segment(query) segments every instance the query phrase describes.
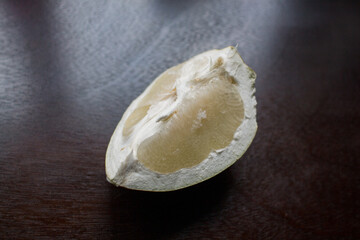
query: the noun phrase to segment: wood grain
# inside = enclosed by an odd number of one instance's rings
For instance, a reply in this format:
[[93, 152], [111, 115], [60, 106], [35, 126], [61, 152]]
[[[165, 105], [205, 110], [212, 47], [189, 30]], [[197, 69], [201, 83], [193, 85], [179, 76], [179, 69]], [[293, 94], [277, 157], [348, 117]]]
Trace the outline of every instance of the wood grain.
[[[161, 0], [141, 1], [33, 1], [4, 0], [0, 2], [0, 239], [360, 239], [360, 57], [360, 4], [355, 1], [283, 1], [279, 0], [179, 1]], [[187, 189], [166, 193], [137, 192], [115, 187], [106, 182], [104, 167], [105, 151], [112, 132], [128, 105], [162, 71], [208, 49], [237, 45], [243, 58], [257, 73], [258, 133], [247, 153], [233, 166], [213, 179]]]

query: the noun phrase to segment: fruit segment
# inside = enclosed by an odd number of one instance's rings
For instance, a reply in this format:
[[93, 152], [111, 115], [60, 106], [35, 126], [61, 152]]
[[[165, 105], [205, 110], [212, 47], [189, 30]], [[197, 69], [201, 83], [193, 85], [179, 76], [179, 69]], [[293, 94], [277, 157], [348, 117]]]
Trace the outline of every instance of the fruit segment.
[[[160, 108], [160, 104], [164, 110], [172, 105], [176, 106], [172, 112], [163, 116], [158, 116], [154, 122], [159, 126], [156, 126], [157, 131], [149, 137], [142, 141], [137, 150], [137, 158], [145, 167], [153, 171], [164, 174], [171, 173], [183, 168], [189, 168], [194, 166], [206, 159], [211, 151], [221, 149], [229, 145], [233, 138], [236, 130], [241, 123], [244, 117], [244, 110], [242, 100], [236, 88], [234, 80], [223, 68], [215, 65], [215, 69], [201, 77], [193, 79], [187, 82], [188, 91], [182, 93], [181, 99], [177, 98], [176, 88], [168, 93], [169, 97], [164, 98], [164, 94], [160, 94], [162, 98], [157, 95], [152, 96], [160, 101], [153, 104], [152, 109]], [[144, 111], [143, 106], [134, 111], [134, 119], [137, 119], [137, 111]], [[140, 127], [137, 131], [141, 131]]]
[[214, 176], [232, 165], [242, 156], [251, 143], [257, 130], [256, 115], [255, 82], [256, 73], [246, 65], [235, 48], [231, 46], [220, 50], [215, 49], [199, 54], [180, 64], [170, 68], [161, 74], [130, 104], [116, 128], [111, 138], [106, 154], [106, 172], [107, 180], [114, 185], [139, 190], [160, 192], [181, 189], [204, 181]]

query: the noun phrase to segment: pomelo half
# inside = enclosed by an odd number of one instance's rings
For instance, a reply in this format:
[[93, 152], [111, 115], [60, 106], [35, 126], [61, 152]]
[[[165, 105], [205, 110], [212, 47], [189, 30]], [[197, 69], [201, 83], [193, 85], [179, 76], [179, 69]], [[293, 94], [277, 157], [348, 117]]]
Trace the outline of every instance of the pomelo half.
[[216, 175], [230, 166], [243, 155], [251, 143], [257, 130], [256, 115], [255, 83], [256, 73], [246, 65], [234, 47], [228, 47], [221, 50], [211, 50], [198, 55], [182, 63], [167, 70], [154, 80], [146, 90], [137, 98], [133, 101], [124, 114], [112, 136], [106, 154], [106, 174], [109, 182], [116, 185], [132, 189], [148, 191], [170, 191], [179, 189], [199, 183]]

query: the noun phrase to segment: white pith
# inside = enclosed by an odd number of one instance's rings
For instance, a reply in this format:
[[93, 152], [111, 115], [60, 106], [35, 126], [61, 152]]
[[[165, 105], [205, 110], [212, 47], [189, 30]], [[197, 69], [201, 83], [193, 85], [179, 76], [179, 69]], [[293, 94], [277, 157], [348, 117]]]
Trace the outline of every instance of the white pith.
[[[164, 74], [170, 72], [171, 68], [158, 77], [138, 98], [134, 100], [124, 114], [114, 132], [109, 144], [106, 155], [106, 173], [108, 181], [118, 186], [122, 186], [126, 188], [149, 191], [170, 191], [186, 187], [203, 181], [221, 172], [231, 165], [242, 156], [250, 144], [255, 135], [257, 127], [256, 118], [255, 81], [255, 74], [243, 61], [234, 47], [230, 47], [220, 50], [212, 50], [198, 55], [181, 65], [180, 64], [182, 75], [177, 79], [176, 90], [179, 100], [186, 92], [191, 91], [188, 84], [185, 83], [197, 77], [193, 74], [204, 75], [209, 74], [210, 70], [217, 67], [217, 60], [220, 58], [224, 59], [221, 64], [226, 73], [234, 78], [236, 82], [236, 87], [242, 99], [244, 107], [244, 119], [240, 125], [236, 130], [232, 141], [227, 147], [210, 152], [209, 156], [197, 165], [189, 168], [183, 168], [171, 173], [163, 174], [152, 171], [141, 164], [137, 158], [137, 151], [139, 146], [144, 140], [158, 131], [156, 122], [169, 117], [176, 109], [176, 104], [172, 104], [157, 105], [156, 109], [152, 108], [146, 109], [147, 114], [140, 124], [134, 126], [133, 130], [124, 134], [123, 130], [125, 123], [129, 116], [136, 109], [144, 103], [145, 99], [152, 87]], [[201, 123], [201, 119], [206, 118], [206, 112], [198, 111], [198, 127]], [[155, 115], [157, 121], [153, 120]], [[170, 102], [172, 96], [169, 95]], [[141, 132], [137, 129], [141, 127]]]

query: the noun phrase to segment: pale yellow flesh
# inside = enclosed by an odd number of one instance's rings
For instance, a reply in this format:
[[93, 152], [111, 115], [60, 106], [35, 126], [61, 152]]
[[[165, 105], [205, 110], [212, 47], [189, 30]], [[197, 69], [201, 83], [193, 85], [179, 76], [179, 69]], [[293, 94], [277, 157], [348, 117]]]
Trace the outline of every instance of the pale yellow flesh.
[[[189, 168], [198, 164], [208, 157], [209, 153], [212, 151], [224, 148], [229, 145], [233, 138], [236, 130], [242, 122], [244, 117], [244, 108], [242, 100], [236, 88], [234, 79], [230, 76], [221, 67], [205, 78], [193, 79], [191, 82], [191, 91], [184, 97], [171, 114], [163, 117], [157, 115], [157, 122], [160, 130], [150, 137], [144, 140], [140, 145], [137, 151], [137, 158], [145, 167], [153, 171], [164, 174], [171, 173], [183, 168]], [[163, 101], [171, 102], [178, 101], [176, 90], [174, 86], [177, 75], [175, 66], [173, 74], [166, 74], [159, 78], [138, 106], [126, 121], [123, 131], [124, 136], [131, 134], [134, 126], [138, 123], [146, 116], [151, 105], [156, 105]]]
[[173, 87], [175, 83], [176, 79], [179, 75], [179, 70], [183, 64], [181, 64], [171, 68], [159, 77], [156, 81], [152, 86], [149, 92], [140, 102], [137, 107], [134, 111], [127, 119], [124, 126], [123, 131], [123, 136], [127, 136], [131, 134], [134, 126], [145, 117], [150, 106], [157, 103], [168, 96], [173, 94]]

